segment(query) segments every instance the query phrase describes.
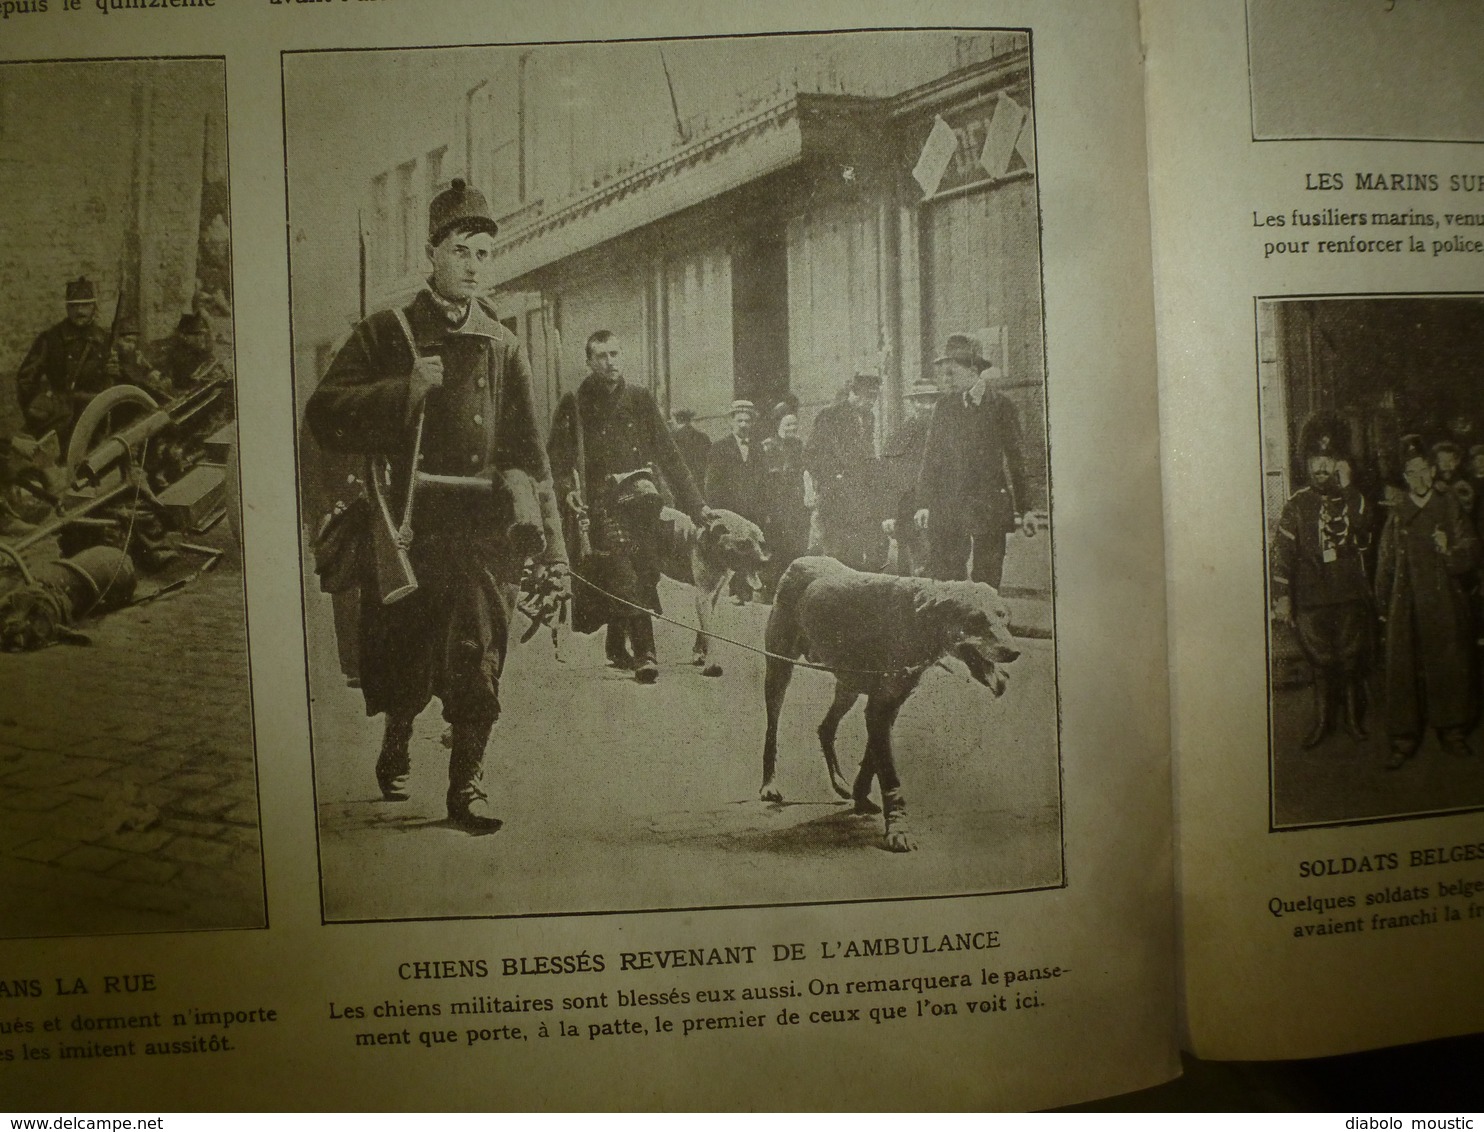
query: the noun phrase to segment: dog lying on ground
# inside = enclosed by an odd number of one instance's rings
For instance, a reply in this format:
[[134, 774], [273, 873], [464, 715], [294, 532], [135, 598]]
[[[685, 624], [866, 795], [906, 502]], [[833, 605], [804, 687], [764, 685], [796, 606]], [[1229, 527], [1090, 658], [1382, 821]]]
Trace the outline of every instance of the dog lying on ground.
[[718, 677], [724, 673], [721, 665], [710, 658], [708, 633], [711, 627], [711, 615], [734, 575], [740, 574], [755, 592], [762, 587], [756, 571], [768, 560], [763, 533], [758, 526], [737, 513], [724, 510], [711, 511], [705, 525], [699, 527], [688, 517], [676, 509], [663, 508], [660, 518], [666, 533], [662, 569], [666, 577], [694, 585], [697, 616], [700, 630], [695, 638], [693, 664], [703, 667], [703, 676]]
[[[835, 697], [817, 731], [834, 791], [843, 798], [853, 798], [856, 813], [885, 812], [885, 847], [898, 853], [915, 849], [891, 745], [891, 729], [899, 711], [928, 667], [952, 657], [962, 663], [971, 677], [999, 697], [1008, 683], [1004, 667], [1020, 656], [1008, 624], [1008, 610], [994, 588], [984, 583], [938, 581], [857, 572], [827, 557], [805, 557], [792, 563], [781, 579], [766, 629], [765, 646], [770, 653], [807, 660], [833, 669], [836, 679]], [[767, 717], [760, 799], [771, 802], [783, 801], [775, 782], [778, 717], [795, 665], [770, 655], [766, 663], [765, 698]], [[853, 786], [841, 774], [834, 744], [839, 723], [861, 695], [866, 695], [867, 746]], [[873, 779], [880, 782], [882, 803], [880, 810], [871, 800]]]

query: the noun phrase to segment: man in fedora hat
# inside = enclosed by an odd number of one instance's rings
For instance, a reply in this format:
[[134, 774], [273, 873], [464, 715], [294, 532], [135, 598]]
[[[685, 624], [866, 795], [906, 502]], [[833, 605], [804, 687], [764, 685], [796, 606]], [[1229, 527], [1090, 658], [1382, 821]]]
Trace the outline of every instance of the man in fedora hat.
[[932, 412], [916, 492], [915, 524], [927, 534], [929, 545], [929, 574], [936, 579], [981, 581], [1000, 587], [1008, 533], [1016, 527], [1019, 513], [1028, 505], [1020, 425], [1014, 405], [993, 387], [993, 369], [975, 335], [949, 334], [942, 354], [934, 360], [948, 387]]
[[1345, 423], [1333, 413], [1318, 413], [1304, 424], [1298, 448], [1308, 482], [1287, 500], [1272, 540], [1270, 573], [1275, 618], [1294, 629], [1300, 648], [1314, 672], [1314, 723], [1302, 742], [1305, 748], [1316, 746], [1330, 733], [1337, 718], [1356, 742], [1366, 738], [1362, 720], [1364, 700], [1363, 669], [1371, 619], [1371, 591], [1364, 564], [1375, 530], [1370, 506], [1359, 490], [1342, 482], [1340, 464], [1351, 460]]
[[97, 300], [94, 284], [84, 276], [67, 282], [65, 292], [66, 314], [63, 320], [38, 334], [18, 369], [16, 381], [17, 395], [22, 414], [24, 431], [38, 439], [55, 430], [64, 452], [78, 413], [91, 397], [111, 384], [109, 334], [96, 322]]
[[[357, 325], [308, 402], [305, 419], [318, 442], [331, 451], [363, 454], [390, 469], [386, 498], [400, 511], [413, 471], [412, 452], [420, 435], [418, 470], [452, 479], [487, 478], [496, 483], [510, 470], [527, 473], [547, 497], [545, 541], [536, 563], [559, 576], [565, 572], [565, 550], [550, 494], [549, 471], [534, 414], [531, 373], [520, 345], [483, 297], [495, 253], [496, 225], [482, 193], [457, 178], [430, 203], [426, 251], [432, 268], [425, 287], [403, 308], [378, 311]], [[446, 808], [451, 823], [474, 834], [500, 828], [483, 785], [484, 749], [501, 708], [499, 694], [511, 617], [526, 556], [507, 535], [509, 500], [496, 491], [419, 488], [408, 553], [418, 584], [416, 591], [387, 605], [370, 581], [361, 587], [360, 676], [367, 714], [387, 717], [375, 776], [385, 800], [406, 799], [411, 766], [409, 743], [415, 719], [436, 695], [451, 739]]]
[[589, 373], [575, 392], [564, 395], [555, 412], [547, 448], [560, 499], [566, 504], [570, 528], [585, 508], [593, 554], [580, 564], [584, 579], [574, 581], [572, 618], [573, 630], [588, 634], [606, 626], [605, 652], [610, 665], [632, 669], [637, 683], [653, 684], [659, 676], [651, 613], [661, 613], [658, 585], [661, 569], [660, 491], [657, 476], [662, 476], [678, 508], [699, 523], [704, 521], [704, 502], [649, 390], [624, 380], [621, 341], [611, 330], [592, 332], [585, 345]]
[[937, 385], [929, 381], [918, 381], [908, 389], [905, 398], [905, 416], [883, 446], [881, 465], [883, 487], [879, 504], [885, 511], [882, 528], [896, 544], [897, 572], [905, 577], [927, 573], [928, 549], [925, 532], [917, 528], [914, 519], [917, 508], [915, 491], [925, 449], [932, 410], [942, 393]]
[[876, 571], [884, 559], [885, 541], [873, 497], [876, 491], [875, 408], [880, 396], [881, 378], [876, 372], [861, 371], [854, 374], [843, 398], [819, 410], [804, 452], [804, 466], [813, 480], [816, 498], [816, 512], [822, 552], [855, 570]]

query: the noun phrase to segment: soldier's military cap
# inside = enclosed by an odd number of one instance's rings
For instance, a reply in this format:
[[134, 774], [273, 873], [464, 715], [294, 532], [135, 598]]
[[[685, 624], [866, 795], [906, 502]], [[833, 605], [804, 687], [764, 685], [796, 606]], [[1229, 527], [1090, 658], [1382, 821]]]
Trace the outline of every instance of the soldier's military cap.
[[428, 238], [430, 243], [436, 245], [456, 226], [486, 232], [493, 236], [498, 230], [498, 225], [490, 214], [489, 205], [483, 193], [467, 184], [463, 179], [455, 178], [447, 189], [435, 196], [429, 206]]
[[93, 282], [84, 276], [80, 276], [78, 279], [68, 281], [65, 290], [65, 300], [68, 305], [96, 303], [96, 291]]
[[1321, 455], [1339, 459], [1349, 459], [1349, 430], [1345, 422], [1338, 414], [1327, 411], [1316, 412], [1305, 422], [1299, 438], [1299, 448], [1300, 458], [1306, 461], [1312, 457]]

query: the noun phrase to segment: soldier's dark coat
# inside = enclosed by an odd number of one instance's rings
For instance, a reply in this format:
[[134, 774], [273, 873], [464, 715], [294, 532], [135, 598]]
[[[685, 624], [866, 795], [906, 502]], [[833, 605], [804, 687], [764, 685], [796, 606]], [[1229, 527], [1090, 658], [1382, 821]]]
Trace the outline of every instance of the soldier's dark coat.
[[[1427, 725], [1445, 730], [1470, 726], [1474, 708], [1469, 609], [1461, 579], [1478, 564], [1478, 543], [1471, 525], [1451, 492], [1433, 490], [1420, 508], [1409, 494], [1397, 501], [1383, 531], [1377, 565], [1376, 596], [1386, 619], [1384, 678], [1386, 691], [1388, 733], [1394, 738], [1419, 738]], [[1439, 530], [1447, 536], [1447, 553], [1438, 551], [1433, 536]]]
[[66, 319], [43, 331], [35, 338], [17, 373], [17, 395], [27, 433], [38, 438], [55, 429], [65, 449], [77, 413], [89, 398], [112, 383], [109, 374], [110, 351], [107, 331], [92, 322], [78, 326]]
[[[658, 590], [661, 554], [659, 525], [641, 529], [625, 526], [616, 514], [606, 478], [649, 466], [661, 473], [675, 506], [695, 519], [703, 506], [701, 495], [649, 391], [620, 380], [613, 388], [591, 373], [574, 393], [564, 395], [554, 415], [548, 450], [560, 500], [573, 489], [578, 447], [576, 421], [580, 409], [585, 460], [581, 485], [591, 518], [591, 535], [595, 552], [590, 561], [576, 568], [605, 590], [657, 613], [661, 611]], [[636, 610], [598, 595], [580, 579], [573, 578], [573, 628], [579, 632], [592, 632], [612, 620], [635, 617]], [[569, 527], [569, 542], [576, 543]]]
[[1371, 513], [1364, 496], [1352, 487], [1326, 496], [1308, 486], [1291, 495], [1278, 522], [1272, 549], [1271, 583], [1274, 598], [1290, 597], [1298, 640], [1306, 657], [1317, 670], [1353, 672], [1367, 644], [1373, 597], [1363, 561], [1374, 534]]
[[[420, 586], [414, 594], [384, 606], [371, 585], [361, 587], [361, 678], [367, 713], [413, 717], [436, 695], [449, 723], [488, 724], [499, 715], [498, 684], [505, 656], [510, 616], [523, 564], [504, 535], [509, 514], [500, 514], [495, 495], [424, 487], [416, 497], [409, 555]], [[453, 325], [443, 305], [424, 289], [405, 311], [419, 354], [443, 359], [443, 386], [427, 396], [420, 468], [427, 473], [472, 476], [520, 468], [539, 482], [550, 476], [533, 413], [530, 371], [519, 343], [477, 299], [460, 325]], [[417, 414], [408, 403], [414, 354], [395, 312], [387, 309], [361, 322], [337, 355], [306, 408], [306, 420], [319, 443], [328, 450], [384, 458], [390, 465], [389, 503], [399, 521], [407, 490]], [[548, 531], [548, 559], [563, 557]]]

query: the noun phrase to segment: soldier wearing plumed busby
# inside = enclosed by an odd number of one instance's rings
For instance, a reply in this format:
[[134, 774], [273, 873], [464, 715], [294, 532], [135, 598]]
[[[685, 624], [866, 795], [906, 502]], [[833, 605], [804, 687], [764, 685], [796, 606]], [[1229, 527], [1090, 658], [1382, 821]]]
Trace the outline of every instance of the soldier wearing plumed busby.
[[1304, 748], [1315, 747], [1331, 733], [1337, 718], [1353, 740], [1366, 738], [1362, 717], [1364, 708], [1363, 669], [1371, 625], [1372, 596], [1363, 561], [1374, 531], [1370, 504], [1356, 488], [1341, 482], [1340, 463], [1351, 461], [1346, 424], [1337, 414], [1324, 412], [1309, 418], [1300, 433], [1299, 450], [1308, 482], [1286, 502], [1272, 542], [1271, 582], [1275, 618], [1292, 626], [1314, 674], [1315, 721], [1303, 741]]

